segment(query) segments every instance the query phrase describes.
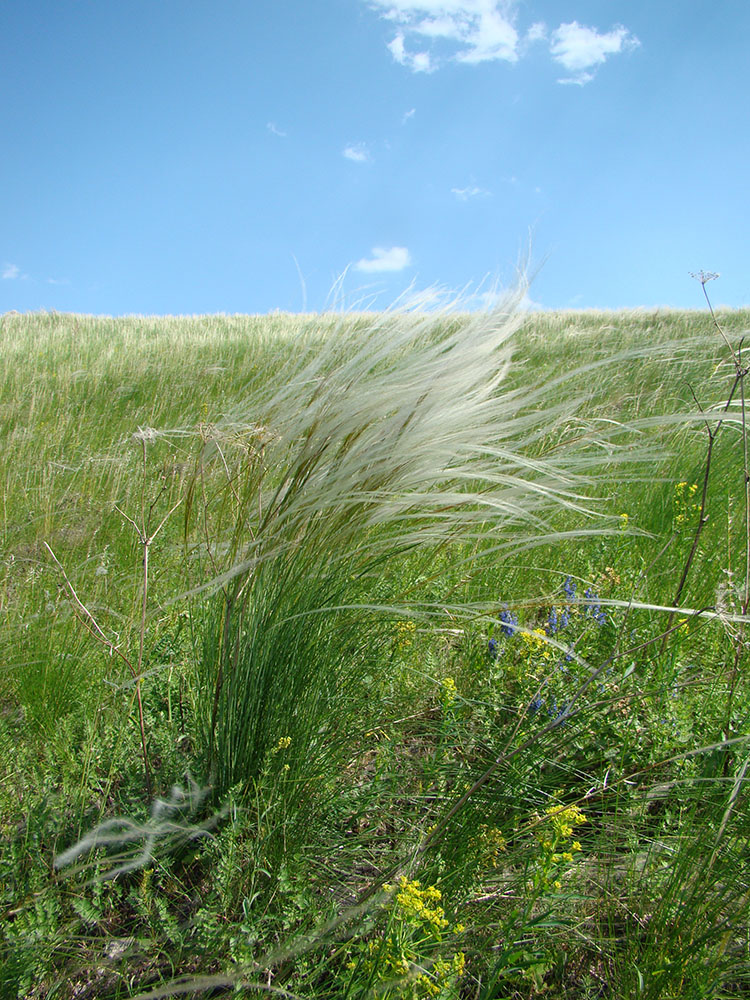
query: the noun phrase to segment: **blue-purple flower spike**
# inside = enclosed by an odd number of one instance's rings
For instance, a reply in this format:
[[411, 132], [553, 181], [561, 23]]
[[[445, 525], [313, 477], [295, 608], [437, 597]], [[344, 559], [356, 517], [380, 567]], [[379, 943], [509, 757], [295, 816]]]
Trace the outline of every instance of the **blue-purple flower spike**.
[[518, 618], [507, 607], [500, 611], [499, 618], [501, 625], [501, 632], [506, 636], [511, 636], [515, 633], [518, 623]]
[[585, 591], [585, 598], [589, 603], [586, 609], [586, 614], [591, 616], [600, 625], [606, 624], [607, 620], [606, 614], [602, 611], [598, 596], [591, 587]]
[[545, 626], [545, 630], [548, 635], [554, 635], [559, 631], [560, 625], [556, 607], [552, 607], [549, 612], [547, 622]]

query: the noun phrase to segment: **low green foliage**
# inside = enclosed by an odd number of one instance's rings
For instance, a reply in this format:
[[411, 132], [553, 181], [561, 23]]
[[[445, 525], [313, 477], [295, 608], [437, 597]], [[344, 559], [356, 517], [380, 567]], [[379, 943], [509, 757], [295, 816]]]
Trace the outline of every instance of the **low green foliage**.
[[[0, 733], [0, 997], [119, 998], [234, 989], [239, 996], [461, 998], [593, 997], [740, 998], [750, 989], [748, 743], [746, 503], [740, 395], [725, 407], [737, 370], [708, 313], [539, 313], [517, 330], [513, 316], [422, 315], [107, 320], [52, 314], [0, 316], [2, 515]], [[747, 311], [718, 316], [733, 352], [750, 322]], [[716, 434], [707, 477], [708, 429]]]

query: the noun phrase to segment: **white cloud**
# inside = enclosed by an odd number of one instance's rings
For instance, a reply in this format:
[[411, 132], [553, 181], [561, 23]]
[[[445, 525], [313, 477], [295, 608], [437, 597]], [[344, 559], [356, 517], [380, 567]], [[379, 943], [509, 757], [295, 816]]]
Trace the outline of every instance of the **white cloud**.
[[434, 67], [433, 67], [429, 53], [425, 52], [418, 52], [410, 56], [410, 64], [414, 72], [431, 72]]
[[415, 115], [416, 109], [412, 108], [402, 116], [401, 123], [404, 124], [409, 120]]
[[2, 275], [2, 279], [7, 280], [14, 280], [21, 277], [20, 269], [17, 265], [7, 263], [3, 266]]
[[404, 42], [404, 37], [403, 33], [398, 33], [388, 46], [395, 61], [401, 65], [411, 68], [413, 72], [429, 72], [431, 69], [431, 63], [429, 53], [425, 52], [407, 52]]
[[360, 163], [367, 162], [370, 158], [369, 153], [365, 145], [361, 143], [355, 145], [349, 144], [343, 151], [342, 155], [346, 158], [354, 162]]
[[572, 77], [566, 77], [558, 78], [557, 83], [563, 85], [583, 86], [590, 82], [594, 79], [594, 73], [583, 71]]
[[62, 279], [48, 278], [46, 282], [52, 285], [61, 286], [70, 285], [70, 280], [65, 278]]
[[391, 53], [395, 61], [402, 65], [406, 65], [406, 58], [404, 40], [403, 34], [399, 33], [394, 38], [387, 46]]
[[370, 4], [386, 19], [396, 22], [399, 26], [397, 33], [388, 46], [395, 61], [417, 72], [433, 70], [437, 66], [429, 51], [410, 51], [405, 44], [407, 35], [432, 44], [436, 42], [446, 43], [454, 49], [452, 58], [459, 62], [476, 63], [497, 59], [512, 62], [517, 61], [519, 37], [513, 23], [517, 0], [369, 0]]
[[447, 60], [469, 64], [498, 60], [514, 63], [527, 53], [532, 44], [549, 38], [550, 55], [571, 74], [557, 82], [583, 85], [593, 79], [595, 69], [611, 56], [637, 47], [641, 42], [621, 24], [603, 33], [575, 21], [562, 23], [550, 34], [544, 22], [536, 21], [520, 36], [516, 26], [521, 0], [365, 0], [380, 16], [394, 24], [395, 34], [388, 46], [394, 61], [414, 72], [432, 72]]
[[584, 85], [593, 79], [593, 69], [604, 63], [609, 56], [633, 49], [640, 45], [639, 40], [620, 24], [609, 32], [600, 34], [593, 28], [582, 25], [575, 21], [562, 24], [552, 33], [550, 51], [553, 59], [574, 75], [559, 80], [558, 83]]
[[545, 39], [547, 35], [547, 30], [544, 22], [534, 22], [527, 31], [525, 36], [525, 40], [527, 43], [531, 43]]
[[471, 198], [479, 196], [487, 196], [490, 192], [475, 185], [471, 185], [464, 188], [452, 188], [451, 191], [459, 200], [466, 201]]
[[517, 32], [508, 18], [494, 9], [481, 12], [478, 22], [468, 37], [469, 48], [458, 53], [456, 57], [459, 61], [473, 64], [492, 60], [517, 61], [518, 57], [517, 49], [519, 38]]
[[411, 255], [406, 247], [394, 247], [388, 248], [374, 247], [372, 251], [372, 257], [360, 259], [355, 266], [357, 270], [365, 272], [391, 272], [403, 270], [411, 264]]
[[287, 137], [287, 133], [284, 131], [279, 129], [274, 122], [269, 121], [265, 127], [273, 134], [279, 137]]

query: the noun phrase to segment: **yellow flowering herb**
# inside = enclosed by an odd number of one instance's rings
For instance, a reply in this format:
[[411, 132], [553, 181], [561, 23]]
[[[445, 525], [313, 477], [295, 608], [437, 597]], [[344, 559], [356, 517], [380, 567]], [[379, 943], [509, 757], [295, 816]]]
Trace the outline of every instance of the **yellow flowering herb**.
[[440, 700], [444, 710], [450, 709], [456, 701], [457, 695], [457, 689], [455, 681], [450, 677], [446, 677], [441, 682]]
[[284, 736], [279, 739], [277, 743], [274, 747], [271, 752], [273, 754], [280, 752], [282, 750], [288, 749], [292, 741], [290, 736]]
[[417, 627], [414, 621], [409, 620], [407, 621], [399, 622], [396, 627], [396, 641], [399, 649], [405, 649], [412, 645], [412, 637]]

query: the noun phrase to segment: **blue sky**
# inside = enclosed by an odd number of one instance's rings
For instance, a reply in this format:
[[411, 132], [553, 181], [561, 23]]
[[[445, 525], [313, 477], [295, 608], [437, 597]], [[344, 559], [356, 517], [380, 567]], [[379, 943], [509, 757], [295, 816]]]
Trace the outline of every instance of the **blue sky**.
[[0, 311], [42, 309], [102, 314], [182, 314], [320, 310], [333, 302], [385, 307], [407, 288], [488, 286], [487, 277], [509, 284], [527, 254], [534, 274], [529, 300], [546, 308], [701, 307], [700, 286], [687, 273], [702, 268], [722, 273], [711, 289], [717, 304], [750, 305], [750, 4], [745, 0], [658, 2], [651, 0], [78, 0], [15, 0], [0, 7], [0, 136]]

